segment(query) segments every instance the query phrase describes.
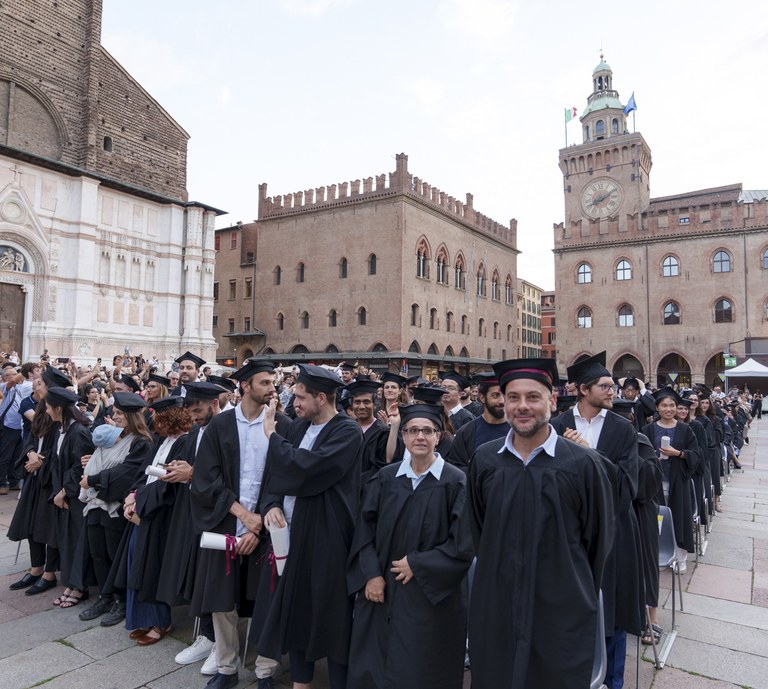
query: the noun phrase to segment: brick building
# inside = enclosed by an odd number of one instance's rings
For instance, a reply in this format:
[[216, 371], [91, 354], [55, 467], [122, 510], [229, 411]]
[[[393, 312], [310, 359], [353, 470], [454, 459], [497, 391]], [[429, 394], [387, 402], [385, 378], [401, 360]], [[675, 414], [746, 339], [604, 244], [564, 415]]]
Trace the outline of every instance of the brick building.
[[718, 383], [724, 370], [723, 351], [742, 356], [754, 353], [768, 337], [768, 191], [748, 191], [735, 184], [659, 198], [650, 198], [651, 150], [640, 133], [628, 133], [624, 108], [613, 86], [611, 68], [602, 60], [593, 72], [593, 90], [582, 118], [584, 143], [559, 150], [565, 200], [565, 222], [554, 226], [556, 283], [557, 339], [560, 361], [566, 366], [580, 357], [607, 348], [609, 366], [615, 376], [635, 375], [657, 384], [701, 382]]
[[216, 349], [211, 332], [215, 208], [189, 201], [186, 189], [187, 133], [100, 45], [102, 0], [60, 0], [51, 4], [26, 1], [0, 4], [0, 220], [0, 350], [16, 349], [27, 358], [48, 349], [52, 354], [90, 360], [128, 349], [167, 361], [188, 347], [212, 359]]
[[541, 293], [541, 329], [542, 357], [549, 358], [557, 358], [556, 320], [555, 291], [545, 291]]
[[393, 173], [268, 198], [266, 183], [259, 186], [258, 221], [217, 231], [215, 335], [219, 344], [217, 360], [238, 363], [257, 351], [278, 361], [336, 362], [342, 359], [368, 362], [375, 368], [434, 374], [439, 368], [475, 369], [516, 353], [516, 220], [504, 226], [475, 211], [471, 193], [464, 203], [409, 173], [407, 156], [400, 153]]
[[517, 309], [518, 325], [517, 329], [518, 339], [517, 354], [518, 358], [542, 358], [542, 333], [541, 300], [542, 289], [518, 277], [517, 282]]

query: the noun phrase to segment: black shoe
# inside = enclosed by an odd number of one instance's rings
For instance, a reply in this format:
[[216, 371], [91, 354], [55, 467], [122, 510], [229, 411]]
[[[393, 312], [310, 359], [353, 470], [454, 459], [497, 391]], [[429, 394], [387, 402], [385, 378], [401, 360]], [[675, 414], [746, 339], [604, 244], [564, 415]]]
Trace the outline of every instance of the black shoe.
[[112, 607], [114, 602], [112, 596], [100, 596], [94, 604], [79, 614], [79, 619], [83, 621], [90, 621], [108, 612]]
[[9, 489], [12, 491], [20, 491], [21, 489], [21, 485], [18, 483], [10, 485], [9, 484]]
[[115, 596], [113, 604], [109, 611], [102, 619], [100, 623], [103, 627], [113, 626], [120, 623], [125, 618], [126, 612], [126, 607], [125, 598], [121, 596]]
[[21, 579], [11, 584], [9, 587], [10, 590], [20, 590], [35, 585], [42, 575], [33, 575], [27, 571]]
[[217, 672], [205, 686], [208, 689], [231, 689], [237, 686], [239, 679], [238, 672], [231, 675], [227, 675]]
[[55, 578], [52, 580], [47, 580], [41, 576], [35, 584], [30, 587], [25, 591], [25, 595], [30, 596], [39, 594], [57, 586], [57, 582]]
[[274, 689], [275, 687], [274, 682], [272, 677], [262, 678], [258, 679], [257, 689]]

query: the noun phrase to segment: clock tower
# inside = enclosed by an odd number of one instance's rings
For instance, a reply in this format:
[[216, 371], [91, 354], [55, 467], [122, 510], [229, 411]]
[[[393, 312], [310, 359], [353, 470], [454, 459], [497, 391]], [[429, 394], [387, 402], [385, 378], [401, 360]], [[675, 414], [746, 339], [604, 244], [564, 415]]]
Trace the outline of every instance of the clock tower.
[[613, 73], [601, 54], [599, 63], [592, 73], [593, 92], [588, 96], [588, 104], [581, 118], [583, 143], [560, 149], [559, 160], [564, 182], [565, 227], [593, 222], [613, 221], [618, 223], [619, 230], [626, 229], [627, 218], [647, 209], [650, 197], [649, 176], [652, 163], [650, 149], [640, 133], [629, 133], [623, 105], [617, 91], [613, 89]]

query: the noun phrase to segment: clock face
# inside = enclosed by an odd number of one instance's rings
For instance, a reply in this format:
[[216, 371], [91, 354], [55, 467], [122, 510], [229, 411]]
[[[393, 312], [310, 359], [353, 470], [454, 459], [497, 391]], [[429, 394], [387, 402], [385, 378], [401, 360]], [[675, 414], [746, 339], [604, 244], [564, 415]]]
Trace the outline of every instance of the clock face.
[[619, 183], [611, 179], [602, 178], [592, 181], [584, 188], [581, 198], [582, 211], [591, 218], [604, 218], [613, 216], [618, 212], [623, 200], [623, 191]]

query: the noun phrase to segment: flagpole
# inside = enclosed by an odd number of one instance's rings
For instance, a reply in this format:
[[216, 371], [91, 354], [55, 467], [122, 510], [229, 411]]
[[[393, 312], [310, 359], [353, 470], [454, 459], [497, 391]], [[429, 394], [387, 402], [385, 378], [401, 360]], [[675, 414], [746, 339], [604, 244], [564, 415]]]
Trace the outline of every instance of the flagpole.
[[636, 131], [636, 129], [635, 118], [636, 110], [635, 108], [632, 112], [633, 116], [633, 133], [637, 132]]
[[568, 121], [567, 117], [568, 111], [564, 109], [564, 125], [565, 143], [565, 147], [566, 149], [568, 145], [567, 142], [567, 125]]

